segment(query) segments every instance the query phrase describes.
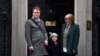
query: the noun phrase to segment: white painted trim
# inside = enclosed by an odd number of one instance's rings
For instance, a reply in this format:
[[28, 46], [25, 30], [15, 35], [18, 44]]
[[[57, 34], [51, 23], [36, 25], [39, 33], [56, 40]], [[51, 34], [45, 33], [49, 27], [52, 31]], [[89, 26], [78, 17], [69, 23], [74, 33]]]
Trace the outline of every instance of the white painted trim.
[[77, 56], [92, 56], [92, 31], [90, 31], [90, 32], [86, 30], [86, 22], [87, 20], [91, 20], [92, 22], [92, 11], [91, 13], [92, 9], [91, 11], [92, 4], [92, 0], [75, 0], [75, 4], [74, 2], [75, 6], [74, 4], [75, 8], [74, 6], [75, 10], [75, 21], [78, 25], [79, 23], [80, 29], [80, 38], [78, 51], [80, 51], [78, 53], [80, 54]]
[[11, 56], [27, 56], [27, 50], [25, 38], [25, 28], [24, 30], [25, 26], [24, 28], [25, 21], [27, 20], [27, 0], [12, 0], [12, 49]]

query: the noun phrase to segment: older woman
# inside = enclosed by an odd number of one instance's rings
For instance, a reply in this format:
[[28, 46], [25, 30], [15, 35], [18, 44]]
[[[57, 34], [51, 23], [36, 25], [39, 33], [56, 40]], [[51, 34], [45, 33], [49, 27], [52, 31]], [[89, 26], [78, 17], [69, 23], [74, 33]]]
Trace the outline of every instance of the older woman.
[[74, 21], [75, 20], [73, 15], [71, 14], [67, 14], [64, 19], [65, 21], [65, 22], [62, 26], [62, 35], [61, 40], [62, 38], [61, 44], [62, 42], [62, 53], [63, 55], [61, 56], [76, 56], [77, 52], [77, 48], [79, 40], [80, 31], [79, 30], [79, 25], [75, 24]]

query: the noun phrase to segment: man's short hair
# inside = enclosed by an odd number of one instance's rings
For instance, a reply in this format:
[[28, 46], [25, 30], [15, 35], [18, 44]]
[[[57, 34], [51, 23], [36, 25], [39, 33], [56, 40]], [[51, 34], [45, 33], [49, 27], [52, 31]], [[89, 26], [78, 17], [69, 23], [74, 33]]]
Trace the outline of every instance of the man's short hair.
[[35, 6], [32, 8], [32, 11], [35, 9], [42, 11], [41, 10], [39, 6]]

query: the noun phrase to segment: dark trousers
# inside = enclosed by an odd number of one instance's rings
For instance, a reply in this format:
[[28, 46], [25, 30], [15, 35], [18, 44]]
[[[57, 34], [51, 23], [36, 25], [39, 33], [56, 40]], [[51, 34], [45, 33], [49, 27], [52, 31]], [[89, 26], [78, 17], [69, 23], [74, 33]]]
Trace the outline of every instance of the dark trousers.
[[63, 53], [62, 56], [76, 56], [76, 54], [69, 54]]

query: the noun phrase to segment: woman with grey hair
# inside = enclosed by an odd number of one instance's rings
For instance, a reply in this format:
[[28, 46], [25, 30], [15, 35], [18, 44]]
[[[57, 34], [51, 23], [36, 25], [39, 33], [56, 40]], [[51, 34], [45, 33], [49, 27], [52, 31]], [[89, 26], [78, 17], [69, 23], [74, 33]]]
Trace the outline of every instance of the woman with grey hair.
[[61, 56], [76, 56], [77, 52], [78, 45], [79, 39], [80, 34], [79, 25], [74, 23], [74, 21], [75, 19], [73, 14], [67, 14], [64, 19], [65, 21], [65, 22], [62, 26], [62, 31], [61, 42], [62, 46], [61, 44], [62, 48], [62, 53], [63, 55]]

